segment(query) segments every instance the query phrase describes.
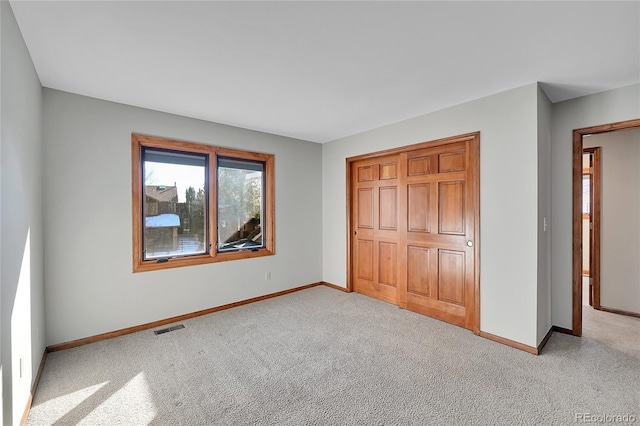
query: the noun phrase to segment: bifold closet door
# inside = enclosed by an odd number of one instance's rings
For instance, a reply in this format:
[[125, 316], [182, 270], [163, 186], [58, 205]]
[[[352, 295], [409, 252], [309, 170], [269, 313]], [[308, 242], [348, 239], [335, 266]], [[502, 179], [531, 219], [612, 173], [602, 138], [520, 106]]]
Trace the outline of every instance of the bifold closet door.
[[475, 262], [478, 191], [478, 135], [442, 143], [422, 144], [420, 149], [410, 149], [394, 154], [354, 161], [351, 169], [352, 277], [355, 291], [390, 302], [411, 310], [471, 329], [476, 328], [476, 282]]

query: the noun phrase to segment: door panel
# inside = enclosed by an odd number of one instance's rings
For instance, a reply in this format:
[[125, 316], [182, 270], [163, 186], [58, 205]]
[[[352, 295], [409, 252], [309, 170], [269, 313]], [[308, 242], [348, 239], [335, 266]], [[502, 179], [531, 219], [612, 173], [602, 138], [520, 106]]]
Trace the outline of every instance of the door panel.
[[460, 305], [464, 305], [464, 270], [465, 266], [464, 257], [464, 252], [460, 252], [445, 250], [439, 250], [438, 275], [438, 300], [453, 303]]
[[463, 149], [459, 151], [441, 154], [439, 156], [439, 173], [449, 172], [456, 171], [461, 171], [465, 170], [465, 153]]
[[364, 280], [373, 280], [373, 241], [367, 240], [359, 240], [358, 243], [358, 277]]
[[370, 166], [359, 167], [357, 175], [358, 175], [358, 182], [362, 182], [373, 181], [374, 179], [373, 177], [374, 167], [370, 165]]
[[408, 161], [408, 175], [413, 176], [422, 175], [431, 173], [431, 156], [422, 156], [424, 157], [410, 158]]
[[380, 229], [385, 230], [397, 230], [397, 187], [382, 187], [380, 190], [380, 216], [379, 214], [380, 222]]
[[429, 215], [430, 209], [430, 183], [425, 183], [421, 184], [412, 184], [408, 185], [408, 230], [412, 232], [430, 232], [430, 219]]
[[393, 179], [397, 178], [397, 163], [393, 162], [393, 163], [380, 164], [380, 179], [382, 180], [389, 179]]
[[355, 291], [479, 332], [477, 300], [478, 289], [476, 259], [478, 213], [479, 143], [478, 133], [407, 148], [391, 154], [351, 161], [351, 175], [358, 178], [351, 181], [353, 198], [351, 204], [352, 244], [352, 270], [358, 272], [352, 276]]
[[408, 246], [408, 259], [407, 263], [408, 271], [408, 277], [407, 281], [408, 285], [407, 292], [426, 297], [430, 297], [430, 287], [429, 279], [432, 275], [430, 272], [431, 267], [430, 262], [430, 249], [426, 247], [422, 247]]
[[358, 223], [360, 228], [366, 228], [373, 229], [374, 219], [374, 214], [373, 203], [374, 201], [372, 188], [363, 188], [358, 191]]
[[444, 234], [452, 234], [463, 235], [465, 231], [464, 216], [464, 182], [458, 181], [454, 182], [439, 182], [439, 233]]
[[378, 246], [379, 274], [379, 283], [389, 285], [395, 287], [397, 282], [397, 244], [386, 242], [379, 242]]

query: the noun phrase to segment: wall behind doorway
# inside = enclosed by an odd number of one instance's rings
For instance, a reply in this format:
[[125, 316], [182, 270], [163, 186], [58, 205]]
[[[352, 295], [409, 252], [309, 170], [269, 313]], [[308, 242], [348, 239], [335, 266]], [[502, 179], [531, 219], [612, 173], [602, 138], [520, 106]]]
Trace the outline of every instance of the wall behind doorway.
[[601, 213], [601, 305], [605, 308], [617, 309], [631, 312], [640, 313], [640, 239], [640, 128], [594, 135], [583, 138], [583, 148], [602, 146], [601, 157], [602, 182]]

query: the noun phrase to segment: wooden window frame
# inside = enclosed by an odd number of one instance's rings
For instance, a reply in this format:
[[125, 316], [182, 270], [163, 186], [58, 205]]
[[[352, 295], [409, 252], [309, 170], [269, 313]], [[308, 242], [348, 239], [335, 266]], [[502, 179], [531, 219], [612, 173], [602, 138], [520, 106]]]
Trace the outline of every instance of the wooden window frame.
[[[132, 219], [133, 273], [235, 260], [269, 256], [275, 254], [274, 238], [275, 226], [274, 155], [240, 150], [137, 134], [132, 134]], [[208, 215], [209, 253], [180, 257], [174, 257], [160, 262], [156, 259], [144, 260], [143, 251], [143, 236], [144, 228], [143, 224], [144, 182], [142, 158], [142, 152], [143, 148], [157, 148], [199, 154], [208, 154], [208, 201], [207, 205]], [[225, 252], [218, 252], [217, 229], [217, 157], [223, 157], [264, 162], [265, 184], [264, 192], [265, 200], [264, 213], [266, 217], [262, 220], [264, 247], [256, 249]]]

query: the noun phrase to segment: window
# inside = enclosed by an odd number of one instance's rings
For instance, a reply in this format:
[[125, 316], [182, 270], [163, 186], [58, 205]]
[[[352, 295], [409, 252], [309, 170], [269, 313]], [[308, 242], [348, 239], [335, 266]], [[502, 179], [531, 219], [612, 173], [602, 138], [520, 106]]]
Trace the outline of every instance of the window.
[[582, 214], [588, 216], [591, 212], [591, 176], [587, 174], [582, 174]]
[[217, 169], [218, 219], [217, 223], [218, 233], [218, 250], [222, 252], [263, 247], [263, 239], [261, 223], [263, 212], [264, 162], [251, 161], [219, 157], [217, 163]]
[[274, 254], [274, 208], [273, 177], [274, 155], [250, 152], [132, 134], [133, 206], [133, 271], [136, 272], [263, 256]]
[[179, 152], [142, 147], [142, 164], [144, 180], [143, 186], [145, 199], [142, 209], [143, 244], [142, 261], [203, 254], [208, 252], [206, 209], [207, 187], [206, 181], [208, 162], [208, 155], [204, 154], [192, 155]]
[[582, 205], [583, 216], [590, 216], [590, 206], [591, 202], [590, 197], [590, 174], [583, 174], [582, 186], [583, 196], [583, 207]]

